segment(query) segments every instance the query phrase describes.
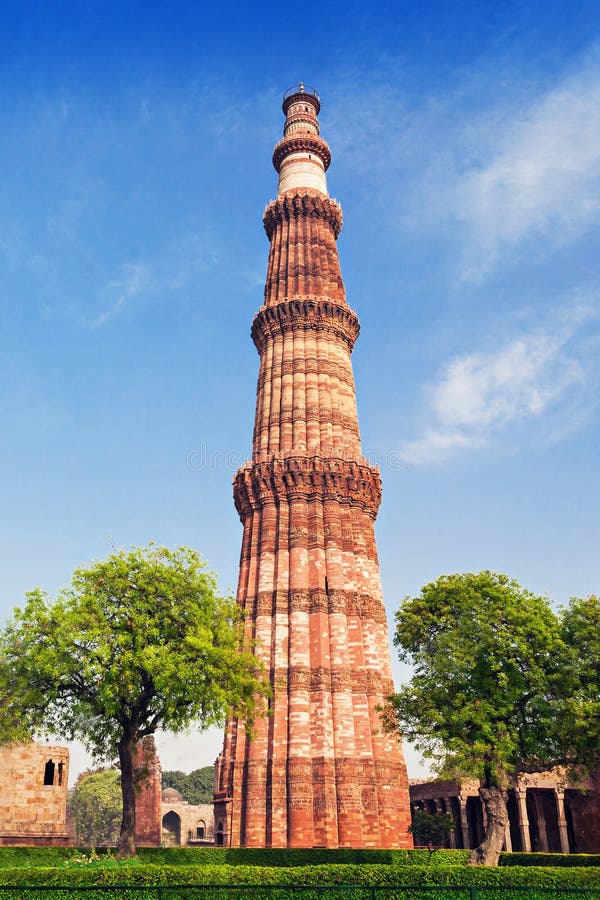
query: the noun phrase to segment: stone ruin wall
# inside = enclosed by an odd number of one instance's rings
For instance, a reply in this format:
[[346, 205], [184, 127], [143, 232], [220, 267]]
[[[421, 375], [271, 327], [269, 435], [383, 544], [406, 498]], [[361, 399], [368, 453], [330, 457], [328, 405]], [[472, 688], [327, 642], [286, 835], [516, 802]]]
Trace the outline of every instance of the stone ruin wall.
[[66, 820], [66, 809], [69, 763], [69, 754], [67, 748], [51, 745], [32, 744], [0, 746], [0, 845], [25, 846], [66, 846], [72, 842]]
[[[204, 804], [192, 805], [183, 800], [163, 800], [161, 805], [162, 837], [162, 846], [200, 846], [214, 844], [214, 809], [212, 804]], [[202, 830], [202, 836], [198, 832]]]
[[143, 739], [136, 753], [135, 766], [139, 790], [136, 794], [136, 824], [135, 833], [136, 847], [158, 847], [161, 843], [161, 807], [162, 773], [153, 737], [149, 736]]

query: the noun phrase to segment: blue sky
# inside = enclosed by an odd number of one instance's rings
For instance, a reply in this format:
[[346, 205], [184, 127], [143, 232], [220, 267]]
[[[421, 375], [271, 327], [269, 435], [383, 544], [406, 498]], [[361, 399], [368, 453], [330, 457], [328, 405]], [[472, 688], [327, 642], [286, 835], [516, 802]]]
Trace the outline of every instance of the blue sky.
[[[231, 497], [231, 477], [250, 452], [258, 358], [248, 332], [261, 300], [268, 252], [261, 211], [277, 190], [270, 154], [282, 130], [281, 94], [300, 79], [317, 87], [322, 98], [321, 127], [334, 153], [328, 187], [345, 211], [339, 250], [349, 303], [359, 314], [363, 330], [353, 356], [364, 448], [381, 468], [385, 495], [376, 530], [389, 615], [403, 598], [441, 573], [489, 568], [506, 572], [558, 603], [599, 590], [600, 300], [600, 7], [596, 0], [500, 2], [238, 4], [25, 2], [0, 5], [0, 386], [2, 501], [0, 615], [6, 616], [33, 585], [55, 593], [75, 567], [125, 544], [191, 544], [205, 555], [224, 589], [235, 589], [241, 532]], [[220, 738], [160, 739], [164, 766], [188, 769], [213, 761]], [[421, 771], [411, 753], [409, 774]]]

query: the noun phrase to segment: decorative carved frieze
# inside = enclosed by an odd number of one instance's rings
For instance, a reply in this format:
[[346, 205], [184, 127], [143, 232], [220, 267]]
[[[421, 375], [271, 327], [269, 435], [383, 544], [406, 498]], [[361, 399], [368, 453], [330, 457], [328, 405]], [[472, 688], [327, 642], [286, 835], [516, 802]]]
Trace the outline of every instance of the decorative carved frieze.
[[307, 591], [293, 590], [289, 592], [289, 613], [299, 612], [307, 613], [309, 606], [309, 592]]
[[[261, 462], [249, 463], [239, 469], [234, 481], [234, 501], [242, 522], [252, 510], [259, 509], [270, 503], [290, 502], [295, 499], [310, 501], [334, 500], [339, 503], [347, 503], [362, 509], [375, 519], [381, 500], [381, 479], [377, 469], [354, 461], [334, 458], [289, 456]], [[291, 530], [290, 538], [298, 536]]]
[[285, 195], [267, 205], [263, 215], [263, 223], [267, 234], [270, 239], [276, 226], [284, 221], [308, 217], [322, 220], [330, 225], [336, 238], [341, 231], [343, 217], [341, 207], [337, 201], [319, 194], [307, 192], [301, 194]]
[[352, 591], [338, 589], [326, 591], [316, 588], [308, 590], [287, 590], [263, 591], [255, 596], [247, 596], [246, 607], [253, 615], [274, 616], [278, 614], [288, 615], [293, 612], [301, 612], [306, 614], [323, 613], [342, 613], [348, 616], [355, 616], [364, 621], [369, 620], [381, 625], [387, 621], [384, 606], [381, 600], [366, 594], [362, 594]]
[[[339, 383], [347, 385], [353, 392], [355, 384], [350, 370], [346, 371], [340, 367], [338, 362], [325, 360], [319, 361], [314, 357], [303, 359], [294, 359], [292, 371], [294, 375], [304, 376], [314, 374], [326, 375], [328, 379], [335, 378]], [[271, 383], [274, 376], [289, 374], [289, 363], [283, 363], [276, 370], [272, 367], [261, 369], [257, 382], [257, 388], [261, 391], [266, 385]], [[331, 415], [340, 414], [333, 410]]]
[[343, 340], [352, 351], [360, 330], [358, 317], [348, 306], [336, 303], [330, 300], [316, 297], [309, 297], [283, 301], [261, 308], [254, 318], [251, 331], [252, 338], [260, 355], [265, 350], [267, 339], [272, 339], [275, 335], [297, 330], [326, 331]]
[[313, 153], [320, 158], [326, 171], [331, 163], [331, 152], [327, 143], [319, 136], [306, 133], [293, 133], [283, 138], [276, 144], [273, 154], [273, 166], [279, 173], [283, 160], [292, 153], [303, 153], [301, 152]]
[[297, 689], [309, 689], [311, 681], [311, 672], [309, 667], [305, 666], [291, 666], [287, 669], [288, 677], [288, 685], [290, 690]]
[[393, 691], [393, 681], [374, 669], [342, 667], [331, 668], [327, 666], [310, 667], [304, 666], [290, 666], [270, 669], [270, 682], [280, 690], [292, 691], [299, 688], [306, 689], [312, 692], [323, 691], [338, 693], [362, 694], [382, 699], [390, 695]]

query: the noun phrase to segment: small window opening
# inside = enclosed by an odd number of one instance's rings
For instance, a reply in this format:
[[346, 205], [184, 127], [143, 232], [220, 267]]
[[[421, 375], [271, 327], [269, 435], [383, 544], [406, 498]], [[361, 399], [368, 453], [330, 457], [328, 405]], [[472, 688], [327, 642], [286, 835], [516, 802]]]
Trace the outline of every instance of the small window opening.
[[55, 765], [51, 758], [46, 762], [45, 766], [44, 775], [44, 785], [54, 785]]
[[58, 785], [62, 787], [63, 779], [63, 773], [64, 765], [61, 761], [58, 765]]
[[204, 839], [204, 826], [198, 826], [196, 830], [197, 832], [197, 839]]
[[308, 106], [306, 106], [305, 105], [304, 109], [307, 113], [309, 111]]
[[329, 593], [328, 583], [328, 579], [329, 578], [325, 577], [325, 592], [327, 596]]

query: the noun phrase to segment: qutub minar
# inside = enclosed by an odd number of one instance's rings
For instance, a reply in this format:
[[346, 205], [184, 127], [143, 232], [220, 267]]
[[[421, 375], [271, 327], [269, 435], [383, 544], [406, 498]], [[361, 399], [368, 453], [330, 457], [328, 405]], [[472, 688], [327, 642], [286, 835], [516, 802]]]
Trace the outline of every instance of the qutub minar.
[[359, 320], [346, 301], [336, 244], [342, 223], [341, 207], [328, 196], [325, 174], [332, 155], [318, 131], [319, 96], [301, 83], [284, 96], [285, 136], [274, 148], [273, 163], [279, 175], [278, 198], [267, 205], [263, 220], [270, 245], [264, 302], [253, 320], [252, 337], [260, 355], [252, 461], [239, 470], [234, 480], [234, 501], [243, 525], [238, 598], [271, 678], [270, 715], [256, 720], [250, 740], [241, 720], [229, 720], [216, 775], [215, 820], [217, 842], [232, 846], [279, 847], [412, 847], [406, 768], [399, 739], [382, 731], [378, 708], [393, 690], [388, 636], [374, 533], [381, 492], [380, 474], [362, 455], [350, 353], [359, 334]]

